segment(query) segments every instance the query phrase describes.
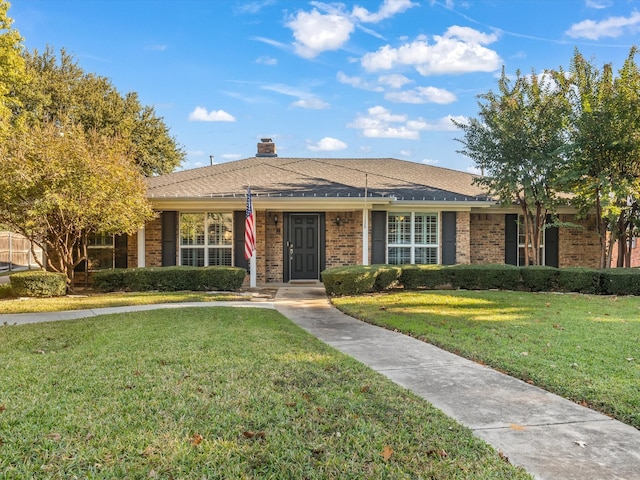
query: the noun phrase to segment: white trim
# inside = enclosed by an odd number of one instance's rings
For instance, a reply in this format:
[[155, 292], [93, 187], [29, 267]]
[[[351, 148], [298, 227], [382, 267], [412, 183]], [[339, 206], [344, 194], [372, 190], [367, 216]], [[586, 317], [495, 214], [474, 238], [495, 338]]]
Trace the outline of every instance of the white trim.
[[367, 209], [365, 208], [362, 213], [363, 217], [362, 228], [362, 265], [369, 265], [369, 223], [368, 219], [369, 213]]
[[145, 257], [146, 253], [145, 238], [145, 227], [143, 226], [138, 229], [137, 238], [137, 268], [141, 268], [145, 267]]

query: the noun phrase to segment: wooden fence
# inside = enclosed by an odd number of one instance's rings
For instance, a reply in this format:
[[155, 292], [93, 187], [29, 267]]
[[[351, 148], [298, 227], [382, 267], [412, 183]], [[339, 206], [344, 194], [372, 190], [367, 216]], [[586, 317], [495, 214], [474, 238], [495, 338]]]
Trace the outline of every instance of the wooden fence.
[[[34, 258], [30, 242], [27, 238], [19, 234], [6, 231], [0, 231], [0, 271], [7, 271], [21, 270], [39, 267]], [[43, 254], [41, 247], [33, 246], [38, 259], [42, 262]]]

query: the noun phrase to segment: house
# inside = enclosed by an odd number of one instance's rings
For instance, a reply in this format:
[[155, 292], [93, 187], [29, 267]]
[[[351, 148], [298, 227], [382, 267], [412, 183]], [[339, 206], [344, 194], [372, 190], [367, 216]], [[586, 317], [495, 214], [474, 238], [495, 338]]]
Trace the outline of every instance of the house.
[[[388, 263], [446, 264], [523, 263], [524, 234], [520, 230], [517, 207], [503, 208], [473, 183], [474, 174], [390, 158], [338, 159], [278, 157], [275, 144], [269, 139], [261, 139], [255, 157], [153, 177], [148, 180], [148, 196], [159, 216], [128, 239], [126, 263], [129, 267], [187, 265], [223, 265], [248, 266], [244, 256], [244, 235], [246, 192], [250, 184], [256, 225], [256, 275], [258, 283], [316, 280], [325, 268], [342, 265]], [[561, 222], [580, 223], [584, 228], [550, 228], [546, 230], [543, 255], [546, 265], [598, 267], [599, 242], [591, 219], [577, 220], [568, 206], [559, 212]]]

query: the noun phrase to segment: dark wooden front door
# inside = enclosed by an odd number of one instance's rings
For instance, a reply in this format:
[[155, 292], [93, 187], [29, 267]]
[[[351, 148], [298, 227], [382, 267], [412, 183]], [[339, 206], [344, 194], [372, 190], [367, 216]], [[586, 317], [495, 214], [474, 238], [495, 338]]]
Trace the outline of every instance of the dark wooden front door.
[[289, 217], [289, 238], [288, 242], [289, 248], [289, 268], [291, 280], [302, 279], [319, 279], [320, 263], [319, 246], [320, 242], [319, 229], [319, 214], [291, 214]]

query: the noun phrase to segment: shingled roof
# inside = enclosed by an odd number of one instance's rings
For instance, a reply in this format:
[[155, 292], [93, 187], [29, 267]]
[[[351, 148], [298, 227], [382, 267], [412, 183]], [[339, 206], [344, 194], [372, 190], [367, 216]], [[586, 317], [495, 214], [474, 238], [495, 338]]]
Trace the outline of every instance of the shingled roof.
[[148, 179], [148, 194], [150, 198], [179, 198], [228, 197], [244, 195], [249, 184], [253, 193], [259, 196], [278, 197], [355, 197], [364, 196], [365, 176], [369, 197], [388, 197], [401, 200], [442, 201], [461, 201], [488, 200], [486, 193], [479, 187], [473, 184], [474, 175], [465, 172], [389, 158], [343, 159], [252, 157], [246, 159], [177, 172]]

